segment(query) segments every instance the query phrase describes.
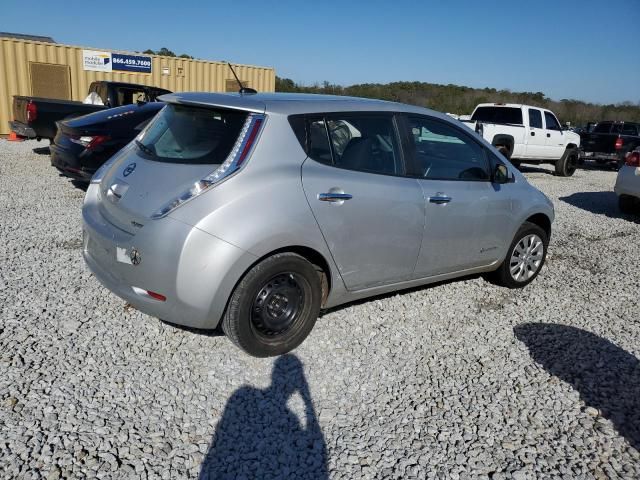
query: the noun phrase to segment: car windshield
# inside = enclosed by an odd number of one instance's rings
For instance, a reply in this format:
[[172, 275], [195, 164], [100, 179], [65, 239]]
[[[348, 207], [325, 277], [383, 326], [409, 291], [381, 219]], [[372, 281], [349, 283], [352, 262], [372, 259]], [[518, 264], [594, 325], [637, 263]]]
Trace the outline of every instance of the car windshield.
[[472, 121], [478, 121], [490, 123], [507, 124], [514, 124], [521, 125], [523, 124], [522, 111], [520, 108], [506, 107], [496, 107], [489, 106], [485, 107], [478, 107], [471, 118]]
[[154, 160], [175, 163], [206, 164], [220, 164], [225, 160], [238, 137], [247, 116], [246, 112], [218, 109], [203, 108], [171, 104], [164, 107], [137, 139], [138, 148]]

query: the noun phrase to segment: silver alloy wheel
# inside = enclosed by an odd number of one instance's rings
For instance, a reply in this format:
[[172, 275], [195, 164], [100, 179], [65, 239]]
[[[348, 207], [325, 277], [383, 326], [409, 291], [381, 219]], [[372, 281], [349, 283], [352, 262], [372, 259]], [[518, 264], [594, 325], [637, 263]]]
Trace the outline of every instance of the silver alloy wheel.
[[521, 239], [515, 246], [510, 259], [509, 270], [513, 279], [518, 282], [524, 282], [530, 279], [540, 269], [544, 254], [544, 245], [542, 240], [537, 234], [529, 234]]

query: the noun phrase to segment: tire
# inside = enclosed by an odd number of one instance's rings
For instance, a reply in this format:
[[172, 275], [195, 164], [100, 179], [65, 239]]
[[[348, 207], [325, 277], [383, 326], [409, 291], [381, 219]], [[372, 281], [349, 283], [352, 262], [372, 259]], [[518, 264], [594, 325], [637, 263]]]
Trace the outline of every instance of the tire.
[[521, 162], [517, 160], [510, 160], [511, 164], [517, 169], [520, 170], [521, 168]]
[[322, 289], [321, 280], [316, 267], [300, 255], [289, 252], [276, 254], [265, 259], [251, 268], [239, 282], [232, 294], [222, 320], [222, 329], [229, 339], [242, 350], [253, 357], [265, 357], [281, 355], [295, 349], [309, 334], [316, 322], [320, 309], [322, 297]]
[[634, 197], [627, 195], [620, 195], [618, 199], [618, 203], [619, 209], [622, 213], [627, 214], [635, 213], [634, 212], [636, 205], [636, 201]]
[[[507, 255], [501, 265], [493, 274], [493, 278], [497, 284], [510, 288], [521, 288], [527, 285], [535, 279], [544, 265], [546, 258], [548, 243], [548, 237], [544, 230], [539, 226], [529, 222], [525, 222], [519, 229], [509, 247]], [[525, 265], [513, 274], [512, 271], [519, 265], [516, 263], [516, 254], [525, 251], [528, 256], [521, 265]], [[536, 252], [542, 247], [542, 252], [537, 255], [531, 255]], [[535, 248], [536, 242], [536, 236], [541, 245]], [[522, 273], [522, 276], [517, 276], [518, 271]], [[536, 266], [534, 271], [531, 267]], [[530, 238], [533, 242], [529, 243]]]
[[566, 177], [572, 176], [574, 174], [578, 164], [578, 152], [574, 149], [567, 149], [561, 158], [555, 164], [555, 171], [556, 175]]

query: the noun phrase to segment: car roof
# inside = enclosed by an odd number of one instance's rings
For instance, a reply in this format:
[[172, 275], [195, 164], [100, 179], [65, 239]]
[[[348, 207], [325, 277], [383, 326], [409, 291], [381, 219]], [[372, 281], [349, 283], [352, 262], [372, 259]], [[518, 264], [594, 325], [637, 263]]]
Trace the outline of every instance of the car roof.
[[365, 98], [333, 95], [290, 93], [259, 93], [255, 94], [186, 92], [163, 95], [158, 99], [164, 102], [198, 106], [218, 107], [244, 110], [262, 113], [295, 114], [330, 112], [343, 112], [378, 111], [401, 112], [428, 114], [444, 118], [445, 115], [425, 108], [381, 100]]

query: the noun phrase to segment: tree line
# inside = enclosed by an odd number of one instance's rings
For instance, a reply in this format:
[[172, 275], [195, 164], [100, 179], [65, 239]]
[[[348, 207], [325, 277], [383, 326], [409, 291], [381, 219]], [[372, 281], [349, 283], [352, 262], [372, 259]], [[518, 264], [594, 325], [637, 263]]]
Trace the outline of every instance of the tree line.
[[606, 120], [635, 121], [640, 123], [640, 103], [625, 102], [617, 104], [602, 105], [570, 99], [564, 99], [557, 101], [547, 98], [543, 92], [515, 92], [490, 88], [479, 89], [449, 84], [444, 85], [421, 82], [395, 82], [384, 84], [375, 83], [357, 84], [345, 87], [327, 82], [310, 86], [301, 85], [288, 78], [276, 77], [276, 92], [292, 92], [343, 95], [374, 98], [416, 105], [443, 112], [458, 114], [470, 114], [478, 103], [509, 103], [526, 104], [546, 108], [554, 112], [562, 123], [569, 122], [573, 125], [584, 125], [588, 122], [596, 122]]

